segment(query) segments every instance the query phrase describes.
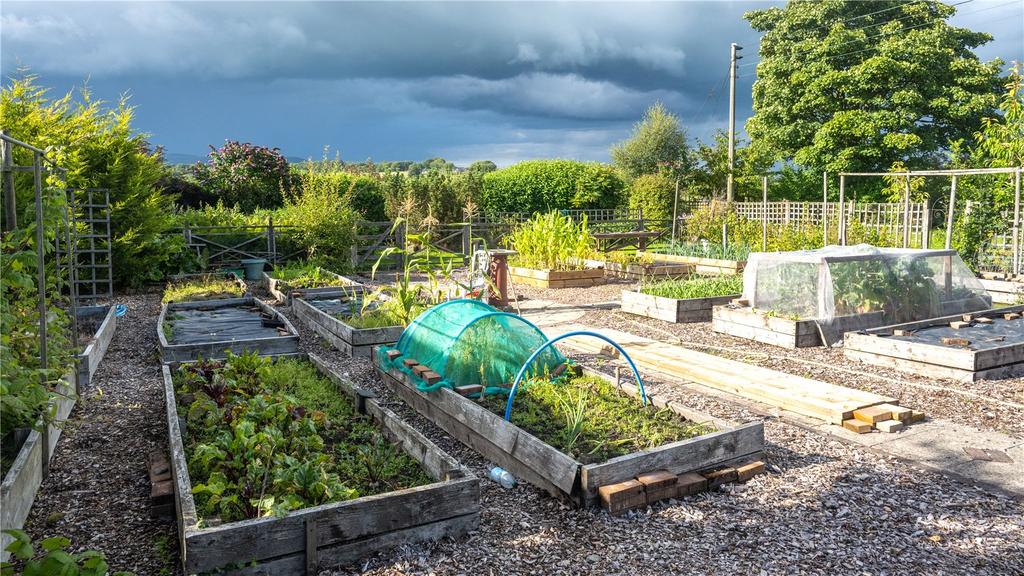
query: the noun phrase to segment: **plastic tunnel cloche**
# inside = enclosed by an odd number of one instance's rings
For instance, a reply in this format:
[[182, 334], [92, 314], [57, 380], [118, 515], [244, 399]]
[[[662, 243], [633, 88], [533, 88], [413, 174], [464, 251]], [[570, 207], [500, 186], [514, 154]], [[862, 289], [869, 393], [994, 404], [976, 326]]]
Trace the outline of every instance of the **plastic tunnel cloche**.
[[[539, 329], [527, 320], [514, 314], [500, 311], [478, 300], [461, 299], [447, 302], [425, 311], [408, 326], [395, 346], [401, 353], [400, 358], [411, 358], [441, 375], [442, 380], [428, 387], [450, 386], [454, 387], [478, 384], [488, 387], [507, 387], [530, 356], [548, 340]], [[567, 359], [553, 347], [548, 347], [531, 364], [531, 374], [542, 375], [553, 371]], [[394, 363], [394, 368], [407, 370], [400, 360], [389, 360], [385, 354], [377, 358], [380, 363]]]

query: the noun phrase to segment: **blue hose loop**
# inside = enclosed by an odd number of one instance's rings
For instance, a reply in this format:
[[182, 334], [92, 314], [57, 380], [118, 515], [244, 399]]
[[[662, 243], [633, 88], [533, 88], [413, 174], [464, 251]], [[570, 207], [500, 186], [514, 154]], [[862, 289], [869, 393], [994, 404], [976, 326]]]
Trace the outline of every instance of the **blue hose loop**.
[[510, 390], [504, 415], [505, 420], [510, 421], [513, 402], [518, 387], [528, 368], [533, 362], [546, 348], [563, 339], [575, 336], [590, 336], [603, 340], [620, 352], [627, 361], [637, 382], [643, 406], [647, 406], [647, 399], [644, 385], [640, 375], [633, 361], [621, 346], [606, 336], [592, 331], [572, 331], [550, 339], [538, 348], [527, 360], [519, 371]]
[[122, 304], [116, 304], [115, 307], [115, 317], [121, 317], [125, 316], [128, 310], [126, 305]]

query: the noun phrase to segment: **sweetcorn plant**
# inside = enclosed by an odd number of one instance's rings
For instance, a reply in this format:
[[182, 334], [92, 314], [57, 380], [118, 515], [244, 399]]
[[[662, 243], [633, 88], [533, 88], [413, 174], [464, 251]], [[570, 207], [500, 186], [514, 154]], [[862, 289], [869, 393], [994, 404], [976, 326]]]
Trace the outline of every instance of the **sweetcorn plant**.
[[505, 241], [506, 246], [518, 252], [514, 259], [515, 265], [529, 268], [545, 270], [576, 270], [584, 268], [584, 260], [595, 254], [596, 241], [589, 231], [587, 220], [585, 216], [578, 222], [556, 211], [544, 214], [539, 214], [518, 226]]

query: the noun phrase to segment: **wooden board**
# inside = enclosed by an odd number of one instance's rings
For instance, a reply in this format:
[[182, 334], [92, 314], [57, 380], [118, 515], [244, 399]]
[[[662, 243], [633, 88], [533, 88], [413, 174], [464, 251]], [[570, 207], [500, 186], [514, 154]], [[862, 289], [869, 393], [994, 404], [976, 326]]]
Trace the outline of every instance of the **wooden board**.
[[650, 258], [656, 261], [679, 263], [694, 265], [696, 273], [700, 274], [717, 275], [735, 275], [741, 273], [745, 267], [746, 261], [742, 261], [705, 258], [667, 254], [644, 251], [638, 251], [636, 256]]
[[[621, 345], [640, 367], [702, 385], [806, 416], [841, 425], [843, 420], [851, 418], [853, 410], [870, 405], [897, 402], [894, 398], [827, 383], [700, 352], [611, 329], [602, 329], [566, 324], [545, 328], [545, 335], [552, 337], [572, 331], [585, 329], [601, 333]], [[562, 341], [570, 346], [587, 353], [597, 353], [605, 343], [593, 338], [573, 337]]]
[[[58, 442], [62, 434], [64, 421], [68, 418], [76, 402], [75, 387], [75, 375], [67, 375], [58, 384], [58, 391], [62, 395], [54, 397], [51, 403], [54, 416], [53, 423], [47, 425], [45, 435], [41, 433], [42, 423], [37, 423], [36, 428], [30, 432], [0, 484], [0, 525], [5, 529], [19, 529], [23, 528]], [[10, 554], [4, 549], [12, 539], [4, 533], [0, 538], [0, 561], [6, 561]]]
[[540, 288], [551, 289], [559, 288], [586, 287], [605, 284], [604, 272], [603, 268], [596, 268], [580, 270], [563, 271], [555, 270], [539, 270], [513, 266], [508, 267], [511, 282], [515, 284], [523, 284]]
[[[247, 351], [254, 351], [262, 355], [270, 355], [293, 354], [298, 352], [298, 332], [287, 318], [271, 306], [254, 297], [194, 302], [163, 304], [156, 328], [161, 351], [161, 357], [164, 362], [195, 360], [200, 357], [209, 359], [226, 357], [227, 350], [237, 354]], [[163, 331], [164, 322], [168, 314], [178, 310], [216, 309], [227, 307], [258, 307], [261, 313], [271, 316], [283, 324], [287, 334], [267, 337], [194, 343], [169, 343]]]
[[621, 309], [626, 312], [675, 323], [702, 322], [712, 321], [712, 307], [729, 303], [733, 299], [739, 297], [739, 294], [702, 298], [677, 299], [645, 294], [635, 290], [623, 290], [621, 294]]
[[90, 306], [78, 308], [79, 317], [88, 317], [103, 314], [103, 319], [87, 345], [78, 356], [78, 385], [82, 388], [88, 387], [91, 383], [91, 379], [105, 355], [116, 329], [117, 319], [115, 306]]
[[[397, 395], [423, 415], [453, 436], [518, 477], [578, 505], [588, 505], [596, 501], [598, 487], [630, 479], [641, 473], [663, 470], [681, 473], [704, 469], [724, 463], [760, 456], [763, 450], [763, 425], [760, 421], [724, 428], [715, 432], [638, 452], [596, 464], [584, 465], [473, 401], [445, 388], [427, 393], [419, 391], [408, 375], [399, 370], [382, 368], [375, 355], [374, 365], [384, 381]], [[697, 420], [722, 426], [723, 422], [708, 417]], [[374, 348], [374, 354], [382, 354], [383, 347]]]
[[1008, 304], [1012, 305], [1019, 304], [1024, 298], [1024, 283], [1017, 281], [997, 280], [980, 278], [979, 281], [992, 297], [992, 302], [996, 304]]
[[288, 281], [275, 278], [266, 272], [263, 272], [262, 282], [279, 303], [286, 303], [293, 306], [293, 298], [297, 295], [302, 297], [331, 296], [338, 296], [349, 294], [361, 293], [365, 288], [363, 284], [352, 279], [319, 267], [321, 273], [335, 278], [340, 285], [310, 288], [289, 286]]
[[[771, 315], [753, 308], [722, 305], [714, 307], [712, 314], [712, 331], [788, 348], [797, 348], [822, 346], [842, 339], [842, 335], [847, 332], [880, 326], [884, 324], [883, 312], [879, 312], [837, 317], [827, 322], [821, 322], [812, 319], [800, 320]], [[822, 336], [828, 341], [823, 343]]]
[[292, 305], [297, 318], [318, 335], [329, 341], [336, 348], [350, 357], [369, 357], [372, 348], [377, 345], [397, 342], [405, 328], [401, 326], [396, 326], [360, 329], [352, 326], [318, 308], [309, 302], [312, 298], [304, 298], [300, 297], [294, 299]]
[[163, 367], [167, 420], [183, 566], [186, 574], [211, 571], [230, 563], [245, 564], [236, 574], [305, 574], [308, 567], [316, 569], [351, 563], [394, 546], [463, 535], [479, 525], [479, 479], [376, 400], [371, 393], [356, 388], [330, 369], [323, 360], [310, 354], [309, 360], [339, 386], [339, 392], [357, 400], [357, 408], [374, 419], [389, 439], [400, 444], [437, 481], [428, 485], [293, 511], [281, 517], [268, 517], [229, 523], [210, 528], [199, 528], [178, 420], [170, 364]]

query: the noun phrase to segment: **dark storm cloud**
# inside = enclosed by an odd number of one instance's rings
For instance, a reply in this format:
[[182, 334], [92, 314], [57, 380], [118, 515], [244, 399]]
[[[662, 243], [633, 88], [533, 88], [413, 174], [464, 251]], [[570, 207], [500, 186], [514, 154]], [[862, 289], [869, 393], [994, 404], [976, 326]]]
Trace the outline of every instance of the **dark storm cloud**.
[[[661, 100], [684, 120], [692, 135], [705, 137], [725, 123], [725, 79], [730, 41], [745, 45], [748, 63], [756, 58], [757, 36], [742, 19], [742, 12], [767, 5], [762, 2], [557, 3], [349, 2], [3, 2], [0, 6], [2, 21], [2, 65], [5, 76], [23, 64], [60, 90], [87, 79], [94, 92], [108, 98], [130, 89], [143, 128], [174, 151], [202, 153], [206, 144], [239, 137], [279, 146], [298, 155], [314, 155], [326, 143], [358, 157], [418, 158], [437, 153], [510, 160], [541, 155], [606, 159], [608, 144], [622, 138], [648, 105]], [[738, 82], [738, 117], [749, 115], [751, 67]]]

